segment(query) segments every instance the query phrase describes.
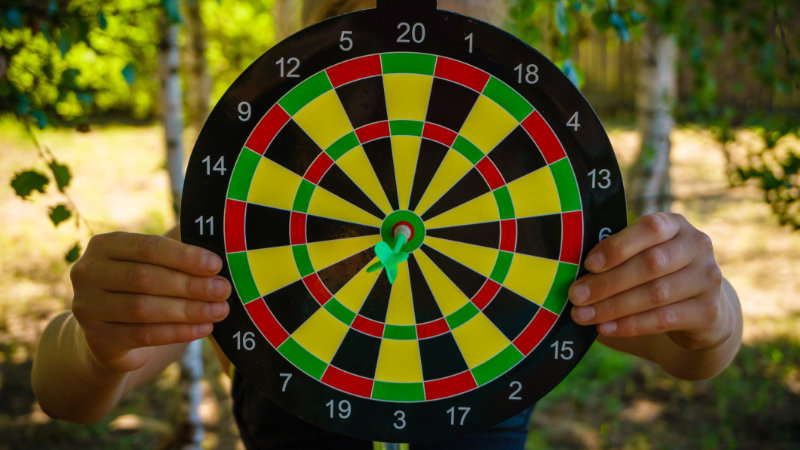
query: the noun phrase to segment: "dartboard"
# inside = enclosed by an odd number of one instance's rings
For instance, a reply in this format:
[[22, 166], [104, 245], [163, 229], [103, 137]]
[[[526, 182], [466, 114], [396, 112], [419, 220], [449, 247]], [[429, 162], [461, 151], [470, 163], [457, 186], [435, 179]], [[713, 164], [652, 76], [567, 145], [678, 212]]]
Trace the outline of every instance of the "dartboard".
[[435, 1], [385, 1], [374, 8], [336, 17], [299, 32], [265, 53], [235, 81], [213, 110], [196, 143], [187, 169], [181, 218], [182, 240], [215, 251], [225, 262], [222, 274], [233, 282], [229, 317], [215, 325], [213, 336], [239, 372], [286, 410], [320, 427], [360, 438], [393, 442], [439, 439], [486, 428], [519, 412], [546, 394], [570, 372], [597, 336], [594, 328], [577, 326], [570, 318], [567, 290], [580, 273], [583, 257], [600, 239], [626, 226], [625, 202], [619, 169], [605, 131], [587, 102], [569, 80], [541, 54], [505, 32], [472, 18], [438, 9]]

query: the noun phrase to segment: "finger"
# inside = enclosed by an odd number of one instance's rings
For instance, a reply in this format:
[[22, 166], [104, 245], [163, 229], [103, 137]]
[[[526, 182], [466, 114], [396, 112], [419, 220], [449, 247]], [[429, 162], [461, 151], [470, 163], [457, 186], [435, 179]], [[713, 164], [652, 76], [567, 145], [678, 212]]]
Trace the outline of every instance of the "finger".
[[615, 320], [598, 324], [597, 329], [600, 334], [615, 337], [630, 337], [656, 334], [678, 330], [700, 329], [708, 326], [708, 315], [709, 301], [696, 297], [659, 308], [628, 316]]
[[585, 261], [585, 266], [590, 272], [598, 273], [618, 266], [646, 249], [667, 241], [675, 237], [684, 225], [685, 221], [682, 216], [659, 212], [643, 216], [621, 231], [601, 241], [589, 253]]
[[207, 277], [191, 275], [160, 266], [122, 261], [113, 261], [101, 280], [97, 281], [99, 287], [109, 292], [121, 292], [193, 299], [210, 301], [227, 299], [231, 291], [230, 283], [225, 279], [219, 276]]
[[208, 250], [180, 242], [170, 238], [160, 236], [118, 232], [95, 236], [90, 242], [90, 246], [95, 246], [112, 260], [141, 262], [170, 268], [178, 271], [196, 275], [213, 275], [219, 272], [222, 266], [222, 261], [219, 256]]
[[693, 244], [690, 240], [680, 239], [674, 239], [644, 250], [622, 264], [607, 271], [597, 274], [588, 274], [580, 278], [570, 287], [569, 298], [576, 305], [580, 306], [593, 304], [630, 289], [676, 272], [685, 267], [690, 265], [695, 258], [696, 252]]
[[73, 312], [78, 317], [86, 317], [105, 322], [130, 323], [208, 323], [220, 321], [228, 315], [229, 307], [226, 301], [203, 301], [137, 294], [117, 293], [107, 294], [101, 308], [93, 307], [77, 300], [73, 306]]
[[213, 329], [213, 323], [191, 324], [138, 324], [116, 323], [107, 323], [102, 325], [102, 333], [106, 336], [113, 336], [116, 343], [131, 349], [142, 347], [147, 347], [189, 342], [210, 335]]

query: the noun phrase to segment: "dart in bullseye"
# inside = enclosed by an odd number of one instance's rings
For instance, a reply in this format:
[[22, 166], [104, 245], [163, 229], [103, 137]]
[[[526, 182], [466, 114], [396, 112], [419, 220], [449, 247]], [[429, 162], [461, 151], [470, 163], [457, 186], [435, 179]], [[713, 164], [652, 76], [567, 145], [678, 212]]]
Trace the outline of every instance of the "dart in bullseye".
[[407, 224], [400, 223], [394, 230], [394, 241], [391, 247], [385, 242], [381, 241], [374, 247], [375, 253], [380, 261], [368, 267], [367, 272], [373, 272], [385, 268], [387, 276], [391, 284], [393, 285], [398, 273], [397, 265], [407, 260], [410, 254], [401, 250], [412, 234], [411, 228]]

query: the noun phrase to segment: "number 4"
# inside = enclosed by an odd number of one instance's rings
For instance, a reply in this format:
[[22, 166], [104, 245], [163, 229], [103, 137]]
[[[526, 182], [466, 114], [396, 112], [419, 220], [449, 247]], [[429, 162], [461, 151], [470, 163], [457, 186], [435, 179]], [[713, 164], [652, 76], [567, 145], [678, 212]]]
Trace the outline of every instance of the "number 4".
[[570, 118], [567, 122], [566, 125], [573, 128], [573, 131], [577, 132], [580, 126], [579, 119], [579, 113], [575, 112]]

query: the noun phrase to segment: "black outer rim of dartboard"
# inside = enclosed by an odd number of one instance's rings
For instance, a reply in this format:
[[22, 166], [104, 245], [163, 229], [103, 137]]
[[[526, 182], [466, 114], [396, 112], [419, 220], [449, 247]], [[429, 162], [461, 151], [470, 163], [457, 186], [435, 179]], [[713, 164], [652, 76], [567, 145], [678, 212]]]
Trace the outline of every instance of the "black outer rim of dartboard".
[[[397, 51], [411, 51], [446, 56], [478, 67], [513, 87], [539, 111], [563, 145], [577, 178], [582, 203], [584, 236], [581, 263], [605, 227], [616, 233], [626, 225], [624, 192], [618, 166], [607, 135], [590, 105], [560, 70], [536, 50], [499, 28], [456, 13], [434, 10], [436, 1], [378, 1], [378, 8], [351, 13], [321, 22], [301, 31], [273, 47], [243, 72], [213, 109], [195, 145], [186, 174], [181, 217], [181, 240], [216, 252], [225, 262], [220, 275], [230, 279], [223, 232], [201, 237], [193, 220], [202, 216], [223, 218], [228, 186], [234, 163], [258, 120], [287, 92], [311, 75], [340, 62], [366, 55]], [[488, 427], [518, 413], [553, 389], [578, 363], [597, 336], [595, 327], [578, 326], [571, 319], [569, 302], [539, 346], [512, 369], [487, 384], [452, 398], [414, 403], [392, 402], [368, 399], [335, 390], [297, 369], [270, 345], [251, 321], [235, 291], [228, 300], [231, 307], [229, 317], [214, 325], [214, 338], [239, 371], [283, 408], [317, 426], [365, 440], [408, 442], [449, 438]], [[397, 44], [395, 33], [398, 22], [424, 22], [429, 37], [421, 44]], [[292, 56], [302, 60], [300, 79], [280, 79], [275, 72], [278, 58]], [[533, 85], [517, 85], [514, 66], [520, 62], [538, 64], [540, 81]], [[592, 191], [589, 178], [584, 176], [592, 168], [608, 169], [616, 178], [611, 188]], [[253, 332], [257, 339], [258, 359], [236, 350], [232, 334]], [[224, 155], [229, 167], [223, 176], [206, 176], [201, 160], [210, 154], [214, 159]], [[550, 346], [556, 341], [573, 340], [574, 359], [554, 361]], [[347, 420], [331, 417], [325, 403], [349, 400], [351, 413]], [[453, 407], [471, 407], [464, 425], [452, 425], [447, 410]], [[345, 54], [338, 47], [341, 30], [353, 30], [353, 49]], [[248, 122], [240, 121], [237, 107], [242, 100], [250, 103], [253, 112]], [[518, 394], [523, 400], [508, 400], [510, 382], [519, 380], [525, 388]], [[580, 132], [574, 133], [564, 125], [576, 110], [581, 116]], [[280, 392], [284, 380], [279, 373], [292, 372], [294, 385], [302, 388]], [[393, 426], [396, 411], [403, 410], [406, 426], [400, 431]], [[476, 53], [468, 54], [463, 38], [473, 32]], [[587, 273], [581, 264], [578, 276]]]

